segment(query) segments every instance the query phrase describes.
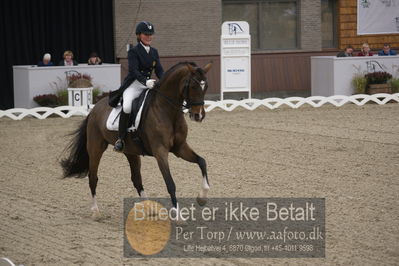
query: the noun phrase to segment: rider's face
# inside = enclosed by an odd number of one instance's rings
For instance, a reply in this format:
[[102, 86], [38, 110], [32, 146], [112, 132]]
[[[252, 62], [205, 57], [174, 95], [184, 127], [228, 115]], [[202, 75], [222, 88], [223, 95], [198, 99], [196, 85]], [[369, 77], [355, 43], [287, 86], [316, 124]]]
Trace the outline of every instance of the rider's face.
[[153, 36], [151, 35], [149, 35], [141, 33], [139, 36], [139, 38], [144, 45], [149, 46], [151, 44]]

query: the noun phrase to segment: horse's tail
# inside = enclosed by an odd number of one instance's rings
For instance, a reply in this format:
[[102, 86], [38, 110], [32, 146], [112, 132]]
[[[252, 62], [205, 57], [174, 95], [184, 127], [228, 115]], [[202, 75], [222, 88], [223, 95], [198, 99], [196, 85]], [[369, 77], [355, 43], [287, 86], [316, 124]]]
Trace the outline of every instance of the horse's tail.
[[74, 135], [74, 137], [67, 148], [70, 153], [68, 157], [64, 159], [62, 159], [60, 163], [63, 169], [64, 173], [64, 177], [70, 177], [74, 176], [81, 177], [85, 177], [89, 170], [89, 157], [88, 152], [86, 147], [87, 141], [87, 127], [89, 115], [81, 124], [79, 128], [70, 135]]

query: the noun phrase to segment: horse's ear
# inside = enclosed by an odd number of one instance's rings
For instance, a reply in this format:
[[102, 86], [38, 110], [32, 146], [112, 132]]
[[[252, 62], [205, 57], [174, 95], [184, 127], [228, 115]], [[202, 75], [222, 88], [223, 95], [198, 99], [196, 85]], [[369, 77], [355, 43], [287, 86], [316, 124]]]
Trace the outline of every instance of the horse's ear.
[[212, 62], [210, 63], [208, 63], [203, 69], [206, 74], [212, 66]]
[[195, 73], [196, 69], [189, 63], [188, 62], [187, 66], [190, 72]]

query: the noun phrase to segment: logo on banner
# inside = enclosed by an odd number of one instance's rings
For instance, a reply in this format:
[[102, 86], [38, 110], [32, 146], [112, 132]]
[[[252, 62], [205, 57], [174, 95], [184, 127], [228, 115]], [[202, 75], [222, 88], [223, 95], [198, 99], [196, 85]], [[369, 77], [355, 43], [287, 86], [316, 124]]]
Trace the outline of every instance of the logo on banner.
[[361, 0], [361, 3], [360, 3], [363, 8], [369, 8], [370, 4], [370, 0]]
[[227, 69], [227, 72], [232, 73], [240, 73], [245, 72], [245, 69]]
[[229, 34], [232, 35], [237, 35], [235, 34], [240, 33], [244, 32], [240, 25], [237, 23], [230, 23], [228, 24], [229, 30]]
[[372, 60], [366, 62], [367, 68], [367, 72], [369, 72], [384, 71], [388, 70], [386, 66], [385, 65], [381, 65], [378, 61]]

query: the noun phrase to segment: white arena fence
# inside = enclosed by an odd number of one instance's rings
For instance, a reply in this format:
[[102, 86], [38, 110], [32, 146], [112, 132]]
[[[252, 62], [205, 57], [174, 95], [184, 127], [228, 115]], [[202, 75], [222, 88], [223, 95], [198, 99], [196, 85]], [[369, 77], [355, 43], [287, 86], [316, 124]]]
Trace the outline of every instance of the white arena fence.
[[[395, 101], [399, 104], [399, 93], [389, 94], [382, 93], [370, 95], [360, 94], [348, 96], [338, 95], [326, 97], [322, 96], [303, 97], [275, 98], [267, 98], [262, 100], [256, 99], [233, 100], [213, 101], [205, 101], [206, 111], [209, 112], [216, 108], [219, 108], [225, 111], [232, 111], [239, 107], [252, 111], [259, 107], [263, 106], [270, 109], [275, 109], [285, 105], [291, 108], [298, 108], [306, 104], [316, 108], [326, 104], [330, 104], [337, 107], [340, 107], [348, 103], [356, 104], [357, 106], [361, 106], [369, 102], [373, 102], [379, 105], [383, 105], [391, 101]], [[52, 115], [57, 115], [64, 118], [68, 118], [72, 116], [87, 116], [90, 110], [83, 106], [78, 107], [70, 106], [60, 106], [55, 108], [43, 107], [39, 107], [30, 109], [18, 108], [4, 110], [0, 110], [0, 118], [7, 117], [16, 120], [20, 120], [26, 117], [34, 117], [40, 119], [45, 119]], [[92, 108], [94, 104], [89, 107]]]

